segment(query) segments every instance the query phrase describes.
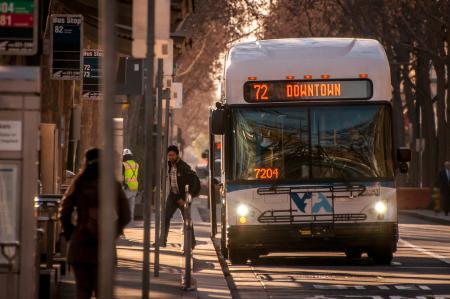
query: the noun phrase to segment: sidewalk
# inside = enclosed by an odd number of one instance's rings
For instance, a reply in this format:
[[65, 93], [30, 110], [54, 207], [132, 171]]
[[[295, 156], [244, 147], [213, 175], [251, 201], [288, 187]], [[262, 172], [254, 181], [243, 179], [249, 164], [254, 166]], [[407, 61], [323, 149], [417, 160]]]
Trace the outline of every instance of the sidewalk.
[[[184, 264], [184, 258], [181, 253], [182, 235], [181, 231], [182, 223], [181, 215], [177, 212], [172, 221], [167, 247], [160, 249], [160, 277], [154, 277], [153, 273], [154, 252], [152, 247], [151, 257], [150, 298], [178, 298], [232, 298], [231, 296], [212, 242], [209, 236], [209, 223], [203, 222], [200, 216], [199, 208], [205, 210], [207, 201], [195, 199], [192, 208], [192, 216], [194, 221], [197, 244], [193, 254], [194, 258], [193, 276], [196, 281], [197, 290], [189, 292], [181, 290], [181, 277]], [[125, 237], [120, 238], [117, 245], [118, 253], [118, 265], [115, 288], [116, 298], [141, 298], [142, 274], [143, 228], [143, 221], [136, 221], [134, 225], [125, 230]], [[69, 275], [63, 278], [59, 293], [61, 298], [68, 299], [75, 298], [75, 286], [73, 277]], [[153, 243], [154, 230], [151, 233]]]
[[450, 215], [446, 217], [442, 211], [438, 214], [434, 213], [436, 212], [432, 210], [416, 209], [412, 209], [410, 210], [400, 210], [399, 213], [400, 214], [411, 216], [424, 220], [440, 224], [446, 225], [450, 225]]

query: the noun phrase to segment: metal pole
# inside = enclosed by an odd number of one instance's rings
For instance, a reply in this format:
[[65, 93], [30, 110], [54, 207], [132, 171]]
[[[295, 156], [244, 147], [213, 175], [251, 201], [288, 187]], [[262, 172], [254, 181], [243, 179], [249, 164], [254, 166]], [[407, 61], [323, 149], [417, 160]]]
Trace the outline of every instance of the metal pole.
[[184, 246], [185, 262], [184, 285], [185, 290], [192, 290], [192, 279], [191, 275], [192, 269], [191, 265], [192, 253], [192, 225], [190, 209], [191, 203], [191, 196], [189, 193], [189, 185], [186, 185], [185, 188], [186, 194], [186, 198], [184, 208]]
[[419, 106], [419, 147], [418, 145], [419, 151], [419, 187], [422, 188], [423, 186], [423, 153], [422, 142], [423, 134], [422, 115], [422, 108], [423, 107]]
[[102, 26], [101, 30], [102, 34], [102, 46], [104, 55], [102, 61], [103, 87], [103, 101], [100, 136], [103, 136], [103, 141], [104, 147], [100, 158], [100, 182], [99, 225], [100, 229], [99, 234], [99, 258], [98, 281], [98, 293], [100, 299], [113, 299], [115, 262], [113, 262], [115, 255], [115, 245], [116, 225], [115, 221], [111, 221], [111, 217], [115, 212], [117, 197], [115, 185], [115, 160], [113, 138], [113, 112], [115, 92], [116, 52], [115, 26], [116, 6], [115, 1], [102, 0], [100, 10], [102, 14], [101, 22]]
[[209, 164], [209, 198], [211, 229], [211, 238], [215, 238], [217, 231], [217, 217], [216, 213], [217, 209], [216, 208], [215, 187], [214, 177], [215, 171], [215, 149], [214, 136], [211, 132], [211, 114], [210, 112], [209, 125]]
[[156, 176], [155, 180], [156, 184], [155, 213], [155, 241], [154, 264], [154, 276], [157, 277], [159, 276], [159, 266], [160, 248], [161, 206], [161, 165], [162, 127], [162, 115], [163, 81], [163, 59], [158, 59], [157, 78], [157, 125], [156, 150]]
[[171, 144], [175, 144], [174, 131], [174, 119], [173, 110], [171, 114], [170, 112], [169, 118], [170, 116], [170, 136], [169, 143]]
[[164, 124], [165, 124], [164, 130], [165, 129], [164, 139], [162, 152], [163, 154], [162, 161], [163, 165], [162, 170], [162, 187], [161, 214], [161, 235], [164, 236], [165, 234], [165, 204], [167, 193], [167, 169], [168, 165], [166, 161], [165, 154], [167, 149], [169, 145], [169, 125], [170, 103], [170, 89], [166, 89], [165, 95], [166, 101], [165, 120]]
[[144, 218], [144, 237], [143, 260], [142, 287], [142, 299], [149, 299], [150, 277], [150, 246], [151, 212], [151, 204], [153, 196], [153, 192], [152, 188], [153, 182], [153, 146], [154, 116], [153, 87], [153, 67], [154, 45], [154, 0], [148, 0], [148, 7], [147, 41], [147, 56], [145, 60], [145, 67], [147, 75], [144, 100], [145, 102], [145, 121], [144, 119], [145, 132], [144, 136], [145, 142], [145, 150], [144, 157], [145, 161], [144, 176], [144, 193], [143, 197], [144, 203], [144, 210], [143, 214]]

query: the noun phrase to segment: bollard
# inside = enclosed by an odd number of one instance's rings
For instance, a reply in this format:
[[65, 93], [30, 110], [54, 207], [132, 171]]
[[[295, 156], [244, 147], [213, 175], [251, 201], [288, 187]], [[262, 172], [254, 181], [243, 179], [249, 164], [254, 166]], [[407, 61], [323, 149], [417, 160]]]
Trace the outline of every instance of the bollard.
[[436, 187], [435, 186], [432, 190], [432, 200], [434, 204], [434, 208], [435, 214], [439, 214], [440, 210], [440, 189]]
[[189, 192], [189, 187], [187, 184], [185, 187], [186, 198], [185, 196], [184, 215], [184, 244], [185, 266], [185, 271], [182, 280], [183, 289], [186, 291], [190, 291], [196, 289], [193, 283], [192, 272], [192, 230], [191, 207], [192, 198]]

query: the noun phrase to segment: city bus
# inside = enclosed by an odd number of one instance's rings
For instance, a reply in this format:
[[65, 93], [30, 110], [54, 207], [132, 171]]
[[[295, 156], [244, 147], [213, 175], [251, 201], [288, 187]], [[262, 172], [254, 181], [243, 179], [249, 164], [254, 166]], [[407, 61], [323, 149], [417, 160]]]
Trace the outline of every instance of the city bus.
[[397, 147], [393, 136], [393, 120], [389, 63], [383, 47], [377, 40], [348, 38], [296, 38], [253, 41], [237, 44], [230, 49], [226, 57], [221, 98], [210, 115], [210, 133], [221, 141], [221, 162], [220, 177], [214, 182], [221, 187], [220, 202], [222, 214], [220, 218], [222, 252], [233, 263], [239, 264], [272, 252], [333, 251], [344, 252], [348, 258], [357, 259], [366, 253], [376, 264], [389, 264], [393, 258], [399, 236], [398, 227], [395, 178], [399, 173], [406, 172], [411, 153], [409, 149]]

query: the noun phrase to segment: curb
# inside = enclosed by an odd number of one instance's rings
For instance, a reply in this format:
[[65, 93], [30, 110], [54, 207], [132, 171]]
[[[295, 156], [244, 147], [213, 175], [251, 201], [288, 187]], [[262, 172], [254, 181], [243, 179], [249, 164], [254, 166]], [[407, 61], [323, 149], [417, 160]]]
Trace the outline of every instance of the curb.
[[449, 220], [443, 219], [438, 218], [421, 214], [414, 211], [401, 210], [403, 211], [399, 211], [399, 214], [415, 217], [422, 220], [426, 220], [434, 223], [446, 225], [450, 225], [450, 218], [449, 216]]
[[228, 288], [233, 299], [241, 299], [240, 295], [237, 289], [237, 287], [232, 277], [229, 269], [225, 259], [222, 255], [220, 248], [220, 244], [219, 244], [217, 239], [211, 239], [216, 252], [216, 254], [223, 272], [223, 274], [228, 286]]

